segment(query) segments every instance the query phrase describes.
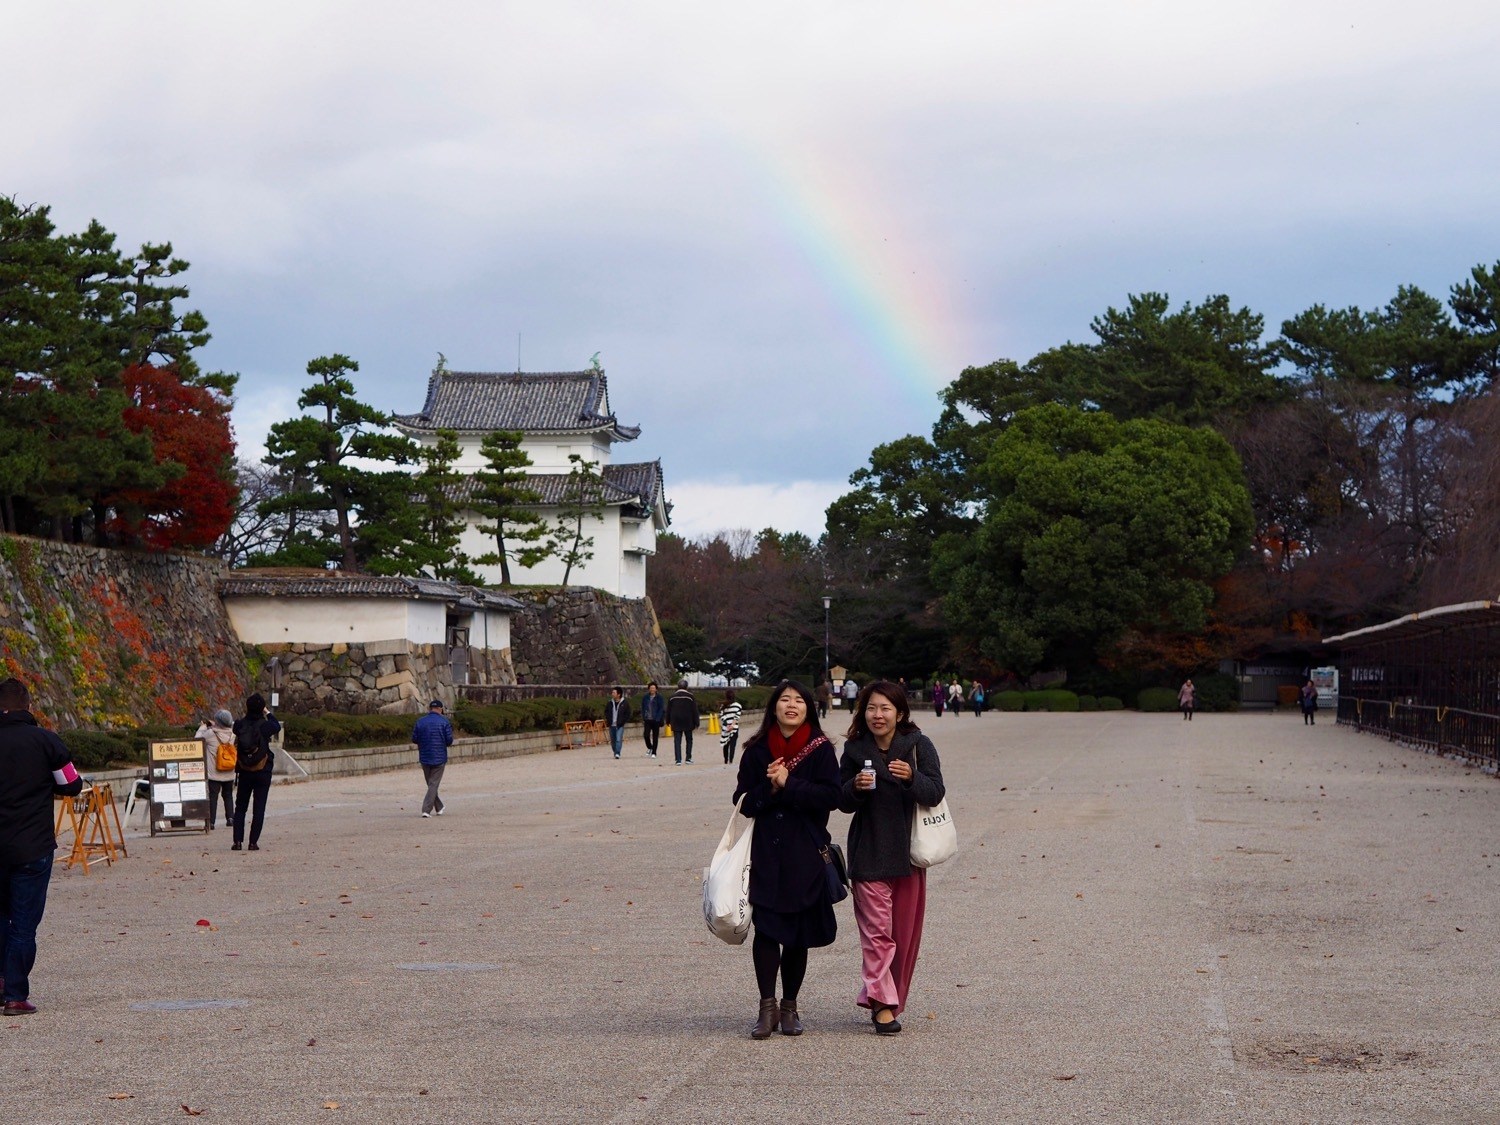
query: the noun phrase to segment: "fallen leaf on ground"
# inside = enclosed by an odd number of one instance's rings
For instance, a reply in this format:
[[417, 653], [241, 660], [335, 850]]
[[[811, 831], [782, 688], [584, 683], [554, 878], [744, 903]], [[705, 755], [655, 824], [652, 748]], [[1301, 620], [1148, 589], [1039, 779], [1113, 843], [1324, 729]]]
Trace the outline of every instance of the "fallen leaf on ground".
[[108, 1100], [125, 1100], [132, 1099], [136, 1096], [134, 1094], [121, 1092], [108, 1095]]
[[181, 1107], [185, 1114], [192, 1116], [197, 1116], [202, 1114], [202, 1110], [193, 1108], [182, 1102]]
[[323, 1109], [336, 1109], [341, 1108], [340, 1103], [330, 1100], [324, 1102], [322, 1106]]
[[1059, 1081], [1071, 1081], [1076, 1078], [1076, 1074], [1069, 1074], [1065, 1075], [1059, 1075], [1053, 1076], [1054, 1080]]

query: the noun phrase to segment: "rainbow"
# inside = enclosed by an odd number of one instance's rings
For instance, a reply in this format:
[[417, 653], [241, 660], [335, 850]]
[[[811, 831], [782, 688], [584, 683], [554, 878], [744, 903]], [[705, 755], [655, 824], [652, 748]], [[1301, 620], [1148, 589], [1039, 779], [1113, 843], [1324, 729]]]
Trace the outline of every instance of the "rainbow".
[[758, 148], [753, 166], [782, 225], [874, 362], [912, 407], [935, 415], [935, 395], [974, 360], [959, 302], [949, 289], [950, 271], [914, 240], [895, 207], [884, 204], [869, 187], [870, 179], [809, 150], [796, 151], [781, 141]]

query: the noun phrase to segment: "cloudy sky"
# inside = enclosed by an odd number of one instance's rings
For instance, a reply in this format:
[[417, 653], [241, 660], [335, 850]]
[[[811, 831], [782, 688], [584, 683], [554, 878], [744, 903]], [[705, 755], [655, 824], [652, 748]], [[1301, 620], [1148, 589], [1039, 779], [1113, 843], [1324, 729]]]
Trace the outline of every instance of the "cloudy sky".
[[415, 411], [439, 351], [455, 370], [515, 370], [578, 370], [600, 352], [618, 416], [644, 430], [616, 459], [662, 458], [680, 532], [768, 526], [819, 533], [824, 509], [876, 443], [931, 426], [938, 390], [966, 367], [1087, 338], [1090, 318], [1134, 292], [1164, 290], [1178, 303], [1220, 292], [1266, 315], [1269, 328], [1314, 302], [1375, 307], [1407, 283], [1443, 294], [1476, 264], [1500, 261], [1500, 10], [1491, 2], [1347, 0], [991, 0], [979, 3], [667, 3], [96, 3], [60, 1], [7, 11], [0, 192], [50, 206], [64, 231], [98, 218], [128, 245], [168, 239], [193, 264], [187, 279], [214, 332], [204, 365], [241, 373], [235, 426], [246, 451], [291, 411], [309, 358], [340, 351], [359, 360], [362, 396], [387, 411]]

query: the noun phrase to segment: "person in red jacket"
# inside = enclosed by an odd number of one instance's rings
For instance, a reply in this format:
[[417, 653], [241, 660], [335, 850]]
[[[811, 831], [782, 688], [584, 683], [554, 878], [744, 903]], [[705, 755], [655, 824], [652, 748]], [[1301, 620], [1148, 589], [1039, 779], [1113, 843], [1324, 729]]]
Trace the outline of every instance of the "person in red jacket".
[[3, 975], [3, 1014], [8, 1017], [29, 1014], [38, 1010], [30, 1001], [30, 974], [36, 958], [36, 934], [44, 912], [56, 842], [53, 817], [55, 796], [77, 796], [84, 785], [61, 738], [40, 726], [30, 711], [29, 691], [22, 682], [12, 677], [0, 683], [0, 971]]

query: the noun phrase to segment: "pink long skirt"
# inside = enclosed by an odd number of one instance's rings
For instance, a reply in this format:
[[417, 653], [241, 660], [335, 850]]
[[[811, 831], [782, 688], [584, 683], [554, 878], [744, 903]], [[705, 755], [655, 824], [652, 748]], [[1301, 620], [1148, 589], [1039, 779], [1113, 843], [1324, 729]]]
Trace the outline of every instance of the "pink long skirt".
[[914, 868], [911, 875], [889, 880], [853, 881], [852, 886], [854, 909], [859, 931], [862, 956], [862, 985], [856, 1002], [861, 1007], [893, 1006], [898, 1014], [904, 1010], [920, 947], [925, 909], [925, 869]]

